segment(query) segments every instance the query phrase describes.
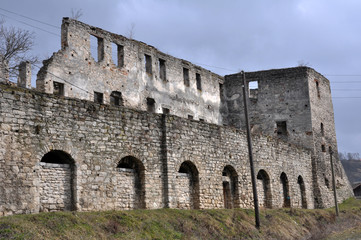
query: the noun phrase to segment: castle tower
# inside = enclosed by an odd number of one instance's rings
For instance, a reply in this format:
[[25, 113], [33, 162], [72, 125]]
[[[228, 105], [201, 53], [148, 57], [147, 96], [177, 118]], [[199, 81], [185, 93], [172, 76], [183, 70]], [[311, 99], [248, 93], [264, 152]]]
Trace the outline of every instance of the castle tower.
[[[249, 108], [251, 130], [253, 134], [261, 133], [295, 144], [310, 150], [312, 155], [313, 188], [315, 199], [315, 207], [328, 207], [333, 205], [330, 154], [329, 148], [333, 150], [333, 157], [335, 164], [336, 188], [340, 189], [338, 195], [339, 202], [353, 195], [351, 188], [338, 157], [333, 108], [329, 80], [311, 68], [305, 67], [270, 70], [246, 73], [247, 87], [249, 94]], [[242, 86], [242, 73], [225, 76], [225, 97], [222, 114], [224, 123], [239, 128], [245, 128]]]

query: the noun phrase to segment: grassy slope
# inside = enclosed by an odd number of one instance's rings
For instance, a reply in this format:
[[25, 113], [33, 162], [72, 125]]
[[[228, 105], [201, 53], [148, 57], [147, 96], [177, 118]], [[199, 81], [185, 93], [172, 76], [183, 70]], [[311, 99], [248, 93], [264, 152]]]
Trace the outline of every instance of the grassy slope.
[[124, 239], [318, 239], [329, 236], [333, 239], [341, 239], [346, 236], [361, 234], [361, 200], [349, 199], [340, 206], [341, 215], [336, 219], [334, 209], [314, 210], [288, 209], [261, 210], [261, 231], [254, 228], [254, 211], [245, 209], [197, 210], [182, 210], [170, 209], [148, 210], [89, 212], [65, 212], [45, 213], [29, 215], [18, 215], [0, 218], [0, 239]]

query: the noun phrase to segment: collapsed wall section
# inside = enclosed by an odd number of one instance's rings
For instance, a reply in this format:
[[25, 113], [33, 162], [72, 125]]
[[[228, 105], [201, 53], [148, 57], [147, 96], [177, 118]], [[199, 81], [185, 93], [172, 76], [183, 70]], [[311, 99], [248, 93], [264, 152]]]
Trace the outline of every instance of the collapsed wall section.
[[220, 124], [221, 118], [219, 113], [220, 103], [220, 84], [224, 82], [222, 77], [187, 61], [173, 57], [160, 51], [153, 47], [144, 43], [94, 27], [72, 19], [64, 18], [62, 26], [62, 48], [49, 59], [44, 61], [44, 65], [37, 75], [37, 89], [44, 92], [108, 104], [121, 105], [140, 110], [158, 113], [169, 113], [182, 117], [195, 119]]
[[[15, 87], [0, 85], [1, 124], [0, 129], [0, 214], [5, 215], [17, 213], [32, 213], [41, 211], [70, 210], [84, 211], [145, 208], [152, 209], [165, 207], [178, 208], [208, 208], [253, 207], [252, 193], [246, 137], [244, 132], [235, 129], [169, 115], [152, 114], [123, 107], [97, 104], [84, 100], [65, 98]], [[259, 176], [258, 180], [263, 187], [259, 190], [266, 197], [262, 206], [275, 208], [284, 206], [285, 196], [281, 193], [284, 186], [280, 178], [283, 172], [288, 176], [288, 194], [291, 199], [291, 206], [313, 208], [312, 175], [310, 167], [312, 157], [308, 151], [271, 138], [260, 136], [253, 136], [256, 172]], [[299, 180], [300, 176], [303, 180], [303, 192]], [[48, 156], [57, 156], [57, 160]], [[301, 204], [304, 200], [308, 205]]]

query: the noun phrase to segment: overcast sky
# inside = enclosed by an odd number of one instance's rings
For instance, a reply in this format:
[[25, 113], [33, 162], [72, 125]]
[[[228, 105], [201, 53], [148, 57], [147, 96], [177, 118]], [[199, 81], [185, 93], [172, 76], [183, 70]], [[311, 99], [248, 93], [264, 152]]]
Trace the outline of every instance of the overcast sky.
[[[1, 0], [0, 13], [7, 24], [29, 30], [36, 34], [34, 53], [44, 60], [60, 49], [60, 29], [62, 17], [71, 17], [72, 10], [81, 10], [83, 14], [79, 20], [115, 33], [127, 36], [133, 25], [134, 39], [147, 43], [170, 55], [188, 60], [221, 75], [230, 74], [243, 70], [253, 71], [277, 68], [295, 67], [301, 63], [306, 64], [327, 77], [331, 82], [339, 152], [361, 152], [361, 0], [257, 0], [251, 1], [217, 0], [117, 0], [89, 0], [85, 1], [75, 0], [52, 1], [48, 0]], [[33, 76], [34, 80], [38, 69], [34, 68]], [[33, 21], [20, 15], [38, 20]], [[52, 27], [41, 22], [56, 26]]]

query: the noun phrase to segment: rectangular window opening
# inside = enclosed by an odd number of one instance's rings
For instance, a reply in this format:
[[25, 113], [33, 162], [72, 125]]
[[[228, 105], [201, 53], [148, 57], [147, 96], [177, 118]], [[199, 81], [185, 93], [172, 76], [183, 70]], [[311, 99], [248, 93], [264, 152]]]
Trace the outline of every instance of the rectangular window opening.
[[163, 114], [169, 114], [170, 113], [170, 109], [168, 108], [163, 107], [162, 110]]
[[144, 56], [145, 63], [145, 67], [146, 73], [151, 74], [152, 74], [152, 63], [151, 56], [146, 54]]
[[191, 120], [193, 120], [193, 116], [192, 115], [188, 115], [188, 119]]
[[323, 138], [324, 134], [324, 127], [323, 123], [319, 124], [322, 126], [320, 126], [321, 130], [321, 135]]
[[104, 58], [104, 42], [103, 38], [97, 37], [93, 35], [90, 35], [90, 44], [91, 54], [95, 61], [99, 62], [103, 60]]
[[315, 79], [317, 94], [318, 98], [320, 98], [320, 88], [318, 80]]
[[110, 96], [110, 104], [112, 105], [119, 106], [123, 106], [123, 101], [121, 92], [115, 91], [113, 91]]
[[196, 79], [197, 89], [201, 91], [202, 90], [201, 79], [201, 75], [198, 73], [196, 73]]
[[64, 84], [62, 83], [58, 83], [60, 82], [53, 81], [53, 94], [56, 95], [60, 96], [64, 96]]
[[286, 121], [278, 121], [280, 122], [276, 122], [277, 128], [277, 135], [280, 136], [287, 136], [287, 125]]
[[161, 80], [166, 81], [166, 69], [165, 60], [161, 59], [159, 59], [159, 73], [160, 79], [163, 79]]
[[322, 144], [321, 147], [322, 152], [326, 152], [326, 148], [324, 144]]
[[147, 111], [151, 113], [154, 113], [155, 111], [155, 100], [152, 98], [147, 98]]
[[117, 65], [120, 68], [124, 66], [124, 47], [121, 45], [115, 44], [117, 43], [112, 43], [112, 57], [113, 63]]
[[258, 98], [258, 81], [251, 81], [247, 84], [249, 84], [249, 98], [256, 99]]
[[224, 92], [224, 88], [222, 83], [219, 84], [219, 90], [220, 98], [222, 101], [224, 94], [223, 96]]
[[206, 121], [202, 118], [199, 118], [200, 123], [201, 122], [205, 122]]
[[183, 68], [183, 75], [184, 85], [188, 87], [190, 86], [189, 73], [189, 69], [185, 68]]
[[98, 92], [94, 92], [94, 102], [101, 104], [103, 103], [103, 93]]

